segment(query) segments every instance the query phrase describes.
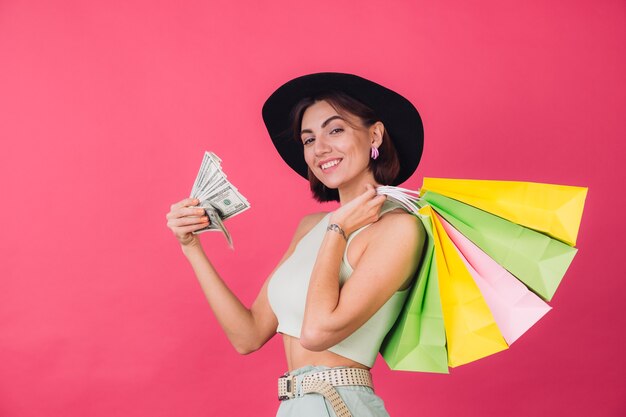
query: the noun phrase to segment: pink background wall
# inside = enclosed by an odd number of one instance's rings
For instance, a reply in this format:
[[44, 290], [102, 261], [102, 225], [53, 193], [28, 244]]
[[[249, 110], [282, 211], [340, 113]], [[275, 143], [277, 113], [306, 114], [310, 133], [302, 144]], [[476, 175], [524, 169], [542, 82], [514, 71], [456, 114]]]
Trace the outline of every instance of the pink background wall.
[[425, 120], [426, 146], [422, 164], [407, 186], [418, 189], [422, 176], [523, 180], [586, 186], [590, 188], [578, 245], [580, 251], [554, 299], [552, 311], [509, 350], [443, 375], [390, 372], [380, 359], [374, 370], [376, 386], [393, 416], [617, 416], [626, 413], [623, 233], [626, 70], [626, 5], [623, 0], [555, 1], [317, 1], [295, 7], [293, 1], [254, 2], [208, 1], [167, 2], [162, 1], [0, 1], [0, 188], [2, 192], [0, 250], [0, 417], [55, 416], [189, 416], [273, 415], [277, 406], [274, 379], [286, 369], [278, 336], [258, 353], [240, 358], [230, 347], [209, 310], [202, 293], [164, 220], [170, 204], [188, 195], [204, 150], [217, 152], [228, 175], [254, 207], [228, 224], [237, 248], [231, 252], [220, 235], [203, 236], [204, 246], [229, 284], [248, 304], [281, 256], [301, 215], [333, 207], [314, 204], [304, 181], [288, 170], [271, 146], [259, 114], [265, 98], [281, 83], [300, 74], [325, 70], [355, 72], [401, 92], [414, 102]]

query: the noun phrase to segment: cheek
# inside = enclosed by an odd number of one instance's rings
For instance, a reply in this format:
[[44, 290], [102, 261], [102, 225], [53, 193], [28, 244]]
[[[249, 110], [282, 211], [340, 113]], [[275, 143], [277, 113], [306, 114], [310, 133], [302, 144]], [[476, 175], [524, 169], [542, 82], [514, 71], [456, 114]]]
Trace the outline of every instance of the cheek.
[[355, 143], [351, 151], [359, 160], [367, 160], [369, 159], [370, 151], [370, 147], [368, 143], [364, 142]]
[[314, 160], [314, 157], [313, 152], [311, 152], [310, 148], [304, 148], [303, 153], [306, 164], [310, 167], [311, 167]]

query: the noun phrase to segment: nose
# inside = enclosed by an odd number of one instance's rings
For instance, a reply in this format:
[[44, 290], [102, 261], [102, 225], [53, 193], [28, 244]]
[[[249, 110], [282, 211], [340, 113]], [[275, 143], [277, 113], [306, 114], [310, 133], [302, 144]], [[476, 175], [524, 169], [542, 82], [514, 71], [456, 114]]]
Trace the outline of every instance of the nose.
[[321, 136], [317, 138], [316, 139], [314, 143], [314, 151], [316, 156], [320, 156], [323, 155], [331, 150], [330, 145], [325, 137]]

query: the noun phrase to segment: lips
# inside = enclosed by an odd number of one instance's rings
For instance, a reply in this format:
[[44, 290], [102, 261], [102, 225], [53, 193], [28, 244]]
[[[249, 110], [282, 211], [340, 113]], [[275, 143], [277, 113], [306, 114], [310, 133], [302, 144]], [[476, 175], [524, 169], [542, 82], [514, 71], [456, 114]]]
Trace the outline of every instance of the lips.
[[335, 159], [324, 161], [318, 165], [324, 171], [329, 169], [339, 164], [342, 160], [341, 158], [336, 158], [338, 159]]

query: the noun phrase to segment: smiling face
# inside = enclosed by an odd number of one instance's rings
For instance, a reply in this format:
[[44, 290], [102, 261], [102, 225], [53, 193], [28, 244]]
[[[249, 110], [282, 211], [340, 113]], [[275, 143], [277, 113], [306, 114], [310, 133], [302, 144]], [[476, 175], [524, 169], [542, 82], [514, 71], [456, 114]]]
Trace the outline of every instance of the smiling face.
[[327, 187], [336, 189], [363, 182], [375, 183], [373, 175], [369, 169], [370, 150], [372, 145], [378, 146], [377, 140], [376, 125], [366, 128], [358, 117], [345, 113], [341, 114], [326, 101], [321, 100], [314, 103], [304, 111], [301, 124], [301, 138], [303, 145], [305, 161], [314, 175]]

